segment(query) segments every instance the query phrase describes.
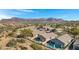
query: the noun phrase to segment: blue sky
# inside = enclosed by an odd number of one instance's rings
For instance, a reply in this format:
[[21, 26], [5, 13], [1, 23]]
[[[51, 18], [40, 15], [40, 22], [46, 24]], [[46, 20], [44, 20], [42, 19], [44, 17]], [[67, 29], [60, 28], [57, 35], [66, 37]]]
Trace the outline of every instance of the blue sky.
[[56, 18], [61, 18], [65, 20], [79, 20], [79, 9], [0, 9], [0, 19], [5, 18], [17, 17], [22, 18], [47, 18], [51, 17]]

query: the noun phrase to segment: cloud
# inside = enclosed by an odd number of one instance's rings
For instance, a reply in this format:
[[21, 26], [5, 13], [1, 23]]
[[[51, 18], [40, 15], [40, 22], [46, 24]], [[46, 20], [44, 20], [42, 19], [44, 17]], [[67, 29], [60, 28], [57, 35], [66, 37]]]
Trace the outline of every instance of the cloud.
[[17, 11], [24, 12], [33, 13], [34, 11], [35, 10], [31, 10], [27, 9], [29, 10], [25, 9], [17, 9]]
[[4, 15], [0, 15], [0, 20], [3, 19], [7, 19], [12, 17], [14, 16]]
[[0, 9], [0, 20], [3, 19], [7, 19], [13, 17], [26, 17], [27, 13], [32, 13], [36, 12], [36, 11], [29, 9]]

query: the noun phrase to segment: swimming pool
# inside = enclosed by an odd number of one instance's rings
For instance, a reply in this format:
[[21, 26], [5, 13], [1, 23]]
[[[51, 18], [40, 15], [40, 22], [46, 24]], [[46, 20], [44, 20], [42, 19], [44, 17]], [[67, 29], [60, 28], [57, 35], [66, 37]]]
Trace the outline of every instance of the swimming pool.
[[39, 35], [38, 37], [34, 38], [34, 40], [40, 42], [44, 42], [46, 40], [43, 36]]
[[48, 42], [47, 45], [47, 47], [55, 49], [61, 49], [63, 47], [61, 45], [55, 42]]

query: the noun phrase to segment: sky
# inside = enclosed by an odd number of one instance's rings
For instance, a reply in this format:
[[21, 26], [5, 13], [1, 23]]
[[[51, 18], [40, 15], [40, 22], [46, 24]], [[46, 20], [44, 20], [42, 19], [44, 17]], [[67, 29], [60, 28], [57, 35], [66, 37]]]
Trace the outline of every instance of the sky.
[[79, 20], [79, 9], [0, 9], [0, 19], [5, 19], [13, 17], [24, 18], [51, 18], [49, 17], [56, 18], [61, 18], [65, 20]]

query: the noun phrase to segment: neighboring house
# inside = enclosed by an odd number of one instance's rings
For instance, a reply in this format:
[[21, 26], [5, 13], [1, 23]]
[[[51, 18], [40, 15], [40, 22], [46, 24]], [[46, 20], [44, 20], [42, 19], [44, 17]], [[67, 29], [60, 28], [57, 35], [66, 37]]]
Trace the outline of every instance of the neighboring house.
[[47, 42], [48, 47], [55, 48], [57, 49], [58, 47], [60, 49], [65, 47], [66, 46], [71, 42], [72, 38], [70, 35], [66, 34], [63, 35], [57, 38], [52, 39]]
[[55, 29], [50, 29], [45, 31], [47, 32], [45, 33], [49, 33], [54, 32], [57, 30]]
[[48, 33], [55, 32], [55, 29], [54, 28], [45, 26], [45, 30], [47, 34]]
[[79, 50], [79, 39], [78, 39], [74, 42], [73, 46], [73, 50]]
[[36, 29], [40, 31], [46, 30], [45, 29], [45, 28], [41, 26], [38, 26]]

